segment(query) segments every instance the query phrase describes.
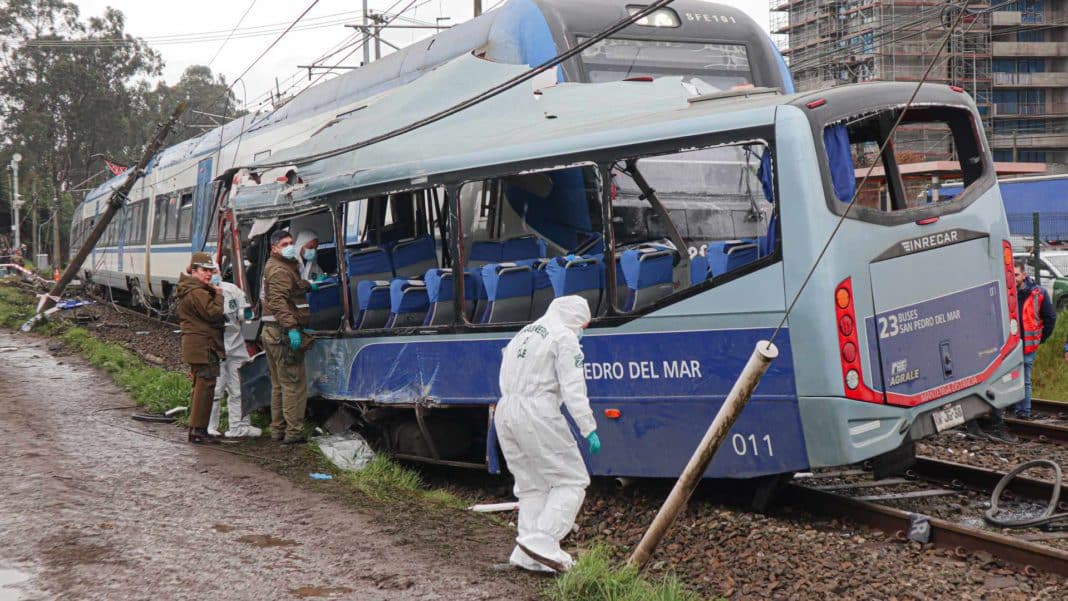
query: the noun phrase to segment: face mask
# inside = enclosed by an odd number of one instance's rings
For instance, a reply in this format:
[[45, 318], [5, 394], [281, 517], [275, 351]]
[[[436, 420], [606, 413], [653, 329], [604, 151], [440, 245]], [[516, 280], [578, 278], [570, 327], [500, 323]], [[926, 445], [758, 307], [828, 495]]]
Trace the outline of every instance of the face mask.
[[221, 277], [219, 274], [213, 274], [210, 279], [210, 284], [213, 286], [220, 286], [222, 282]]
[[315, 259], [316, 255], [316, 249], [305, 249], [303, 252], [303, 257], [305, 261], [311, 261]]
[[297, 257], [297, 248], [291, 245], [282, 249], [280, 253], [283, 258], [291, 260], [295, 260]]

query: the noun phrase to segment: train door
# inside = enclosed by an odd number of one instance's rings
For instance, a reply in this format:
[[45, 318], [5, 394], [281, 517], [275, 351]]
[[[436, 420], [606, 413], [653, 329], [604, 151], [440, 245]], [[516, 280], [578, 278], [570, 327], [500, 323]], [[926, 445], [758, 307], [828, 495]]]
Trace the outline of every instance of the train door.
[[212, 197], [212, 158], [208, 157], [198, 162], [196, 185], [194, 193], [193, 221], [191, 238], [192, 250], [196, 252], [203, 250], [206, 244], [213, 214]]

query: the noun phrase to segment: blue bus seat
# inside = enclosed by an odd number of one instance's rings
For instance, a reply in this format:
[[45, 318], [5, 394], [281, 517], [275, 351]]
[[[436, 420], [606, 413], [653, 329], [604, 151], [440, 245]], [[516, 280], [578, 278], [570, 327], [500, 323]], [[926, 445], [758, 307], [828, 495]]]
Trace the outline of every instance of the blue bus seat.
[[530, 316], [534, 282], [534, 274], [530, 266], [513, 263], [490, 264], [482, 268], [482, 279], [487, 298], [480, 322], [485, 323], [498, 323], [520, 321], [528, 321]]
[[514, 262], [522, 260], [541, 258], [545, 258], [547, 251], [545, 241], [535, 235], [531, 234], [514, 237], [504, 240], [501, 244], [501, 262]]
[[691, 281], [691, 285], [695, 285], [703, 282], [710, 278], [710, 264], [708, 258], [704, 256], [698, 255], [691, 259], [690, 267]]
[[550, 261], [549, 259], [540, 258], [517, 261], [518, 264], [530, 266], [533, 272], [534, 278], [534, 285], [532, 297], [531, 314], [531, 320], [536, 320], [543, 316], [554, 298], [553, 286], [546, 269]]
[[357, 315], [355, 322], [355, 329], [373, 329], [385, 327], [390, 313], [390, 282], [385, 280], [360, 280], [357, 286]]
[[394, 328], [418, 326], [423, 324], [429, 309], [429, 299], [426, 285], [423, 280], [396, 278], [389, 285], [390, 307], [390, 313], [385, 327]]
[[674, 251], [644, 247], [625, 251], [620, 261], [628, 290], [626, 300], [622, 309], [629, 312], [641, 309], [672, 293], [674, 287], [673, 274]]
[[472, 243], [470, 255], [467, 259], [467, 267], [480, 269], [487, 264], [502, 262], [502, 256], [503, 246], [499, 241], [491, 240], [480, 240]]
[[318, 291], [309, 291], [306, 295], [310, 313], [309, 328], [316, 330], [335, 330], [340, 327], [342, 314], [341, 291], [338, 277], [334, 276], [318, 282]]
[[403, 240], [393, 245], [390, 252], [395, 275], [399, 278], [414, 277], [421, 277], [429, 269], [438, 267], [437, 254], [433, 239], [429, 235], [416, 238]]
[[[424, 279], [427, 289], [429, 308], [423, 325], [440, 325], [452, 323], [455, 314], [454, 305], [453, 270], [435, 268], [427, 271]], [[472, 319], [474, 310], [478, 299], [478, 292], [476, 280], [470, 274], [464, 273], [464, 311], [468, 319]]]
[[754, 261], [758, 258], [758, 245], [756, 241], [750, 241], [746, 240], [739, 243], [730, 245], [725, 249], [726, 255], [726, 271], [728, 272]]
[[546, 271], [551, 282], [555, 297], [570, 295], [582, 296], [589, 304], [591, 315], [597, 315], [600, 309], [601, 297], [604, 277], [601, 261], [594, 257], [583, 257], [570, 256], [566, 257], [555, 257], [549, 261]]
[[377, 246], [367, 246], [349, 251], [347, 255], [347, 271], [349, 282], [349, 291], [350, 305], [357, 316], [359, 309], [359, 294], [358, 287], [361, 281], [366, 280], [374, 281], [379, 280], [388, 281], [395, 277], [389, 255], [385, 249]]

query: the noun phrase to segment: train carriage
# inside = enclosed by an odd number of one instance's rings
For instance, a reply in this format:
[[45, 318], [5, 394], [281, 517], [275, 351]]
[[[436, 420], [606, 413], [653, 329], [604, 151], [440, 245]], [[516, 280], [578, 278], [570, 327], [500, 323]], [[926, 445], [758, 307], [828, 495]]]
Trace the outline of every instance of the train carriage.
[[[594, 475], [661, 477], [677, 475], [757, 342], [786, 320], [776, 341], [781, 351], [707, 472], [710, 477], [751, 478], [872, 459], [887, 463], [909, 454], [914, 441], [1022, 399], [1022, 358], [1007, 225], [978, 114], [968, 95], [947, 86], [924, 85], [902, 126], [942, 129], [965, 180], [963, 193], [935, 203], [922, 185], [900, 178], [899, 156], [886, 143], [915, 86], [887, 83], [847, 86], [807, 95], [784, 95], [766, 88], [702, 94], [681, 77], [599, 84], [521, 85], [457, 115], [367, 148], [348, 150], [347, 146], [466, 99], [469, 85], [485, 90], [523, 70], [465, 55], [265, 163], [224, 174], [234, 224], [223, 250], [235, 265], [261, 264], [267, 255], [262, 239], [276, 228], [329, 224], [321, 266], [336, 277], [308, 300], [315, 311], [331, 310], [306, 361], [313, 394], [349, 407], [383, 446], [399, 457], [500, 470], [492, 427], [500, 349], [554, 297], [575, 293], [586, 298], [595, 317], [583, 341], [583, 365], [605, 452], [585, 459]], [[243, 371], [249, 400], [264, 389], [255, 362]], [[842, 223], [821, 262], [814, 264], [840, 219]], [[877, 184], [861, 182], [869, 168], [882, 174]], [[239, 274], [255, 298], [257, 277]], [[789, 317], [785, 311], [807, 281]]]
[[[513, 65], [537, 65], [610, 26], [641, 5], [618, 0], [510, 0], [487, 13], [336, 78], [325, 80], [271, 111], [249, 115], [160, 152], [130, 195], [128, 204], [93, 253], [82, 274], [85, 279], [137, 303], [166, 304], [171, 298], [179, 275], [194, 250], [213, 247], [214, 232], [200, 237], [201, 225], [212, 221], [213, 180], [232, 166], [264, 160], [355, 113], [387, 91], [411, 83], [438, 66], [460, 55], [474, 54], [486, 60]], [[679, 0], [547, 73], [541, 84], [568, 81], [600, 81], [680, 75], [705, 90], [724, 89], [740, 84], [780, 88], [790, 93], [794, 86], [781, 55], [765, 32], [740, 10], [698, 0]], [[79, 247], [122, 175], [93, 190], [75, 213], [72, 225], [72, 246]]]

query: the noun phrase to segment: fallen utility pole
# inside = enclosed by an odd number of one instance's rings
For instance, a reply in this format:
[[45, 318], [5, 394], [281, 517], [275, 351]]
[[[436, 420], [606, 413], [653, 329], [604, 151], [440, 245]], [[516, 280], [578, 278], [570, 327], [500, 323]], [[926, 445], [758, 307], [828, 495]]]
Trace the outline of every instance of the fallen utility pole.
[[[71, 282], [117, 212], [124, 206], [126, 199], [134, 184], [143, 174], [150, 160], [156, 155], [173, 126], [186, 109], [186, 103], [181, 100], [166, 122], [160, 125], [151, 141], [146, 146], [143, 154], [137, 165], [127, 171], [127, 177], [121, 186], [112, 192], [106, 209], [93, 229], [88, 235], [77, 253], [71, 260], [68, 266], [49, 293], [43, 296], [37, 306], [37, 314], [22, 326], [23, 331], [27, 331], [37, 322], [41, 320], [45, 311], [54, 306], [67, 286]], [[52, 218], [58, 220], [58, 214]]]
[[710, 463], [771, 363], [778, 355], [778, 350], [770, 341], [759, 341], [744, 368], [675, 485], [627, 563], [641, 570], [647, 562], [690, 498], [703, 477]]

